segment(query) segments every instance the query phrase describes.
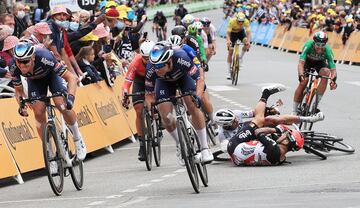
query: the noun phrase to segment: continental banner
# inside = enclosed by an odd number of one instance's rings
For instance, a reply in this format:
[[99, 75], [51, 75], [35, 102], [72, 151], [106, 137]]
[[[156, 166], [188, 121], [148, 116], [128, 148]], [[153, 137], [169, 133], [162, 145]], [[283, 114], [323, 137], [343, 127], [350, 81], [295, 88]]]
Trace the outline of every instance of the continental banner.
[[21, 173], [29, 172], [30, 171], [43, 168], [44, 164], [42, 150], [42, 143], [36, 129], [35, 121], [32, 110], [28, 109], [29, 117], [21, 117], [18, 113], [18, 105], [15, 99], [0, 99], [0, 111], [1, 133]]
[[[87, 94], [90, 101], [94, 110], [94, 114], [96, 114], [99, 119], [99, 122], [105, 134], [102, 134], [108, 139], [109, 145], [131, 136], [131, 131], [123, 113], [121, 107], [116, 99], [114, 91], [109, 88], [103, 80], [97, 84], [88, 85], [86, 89], [87, 89]], [[115, 83], [115, 85], [119, 85], [121, 83]]]
[[90, 152], [103, 148], [107, 146], [111, 143], [105, 131], [102, 127], [101, 120], [97, 113], [93, 104], [91, 101], [90, 97], [94, 97], [98, 94], [102, 94], [101, 92], [99, 93], [95, 92], [96, 90], [95, 84], [92, 85], [88, 85], [80, 88], [79, 87], [76, 96], [75, 106], [74, 109], [77, 115], [77, 118], [80, 131], [85, 141], [86, 146], [88, 152]]
[[2, 134], [0, 134], [0, 178], [5, 178], [17, 175], [18, 174], [18, 170], [16, 166], [16, 164], [9, 150], [6, 141], [5, 143], [4, 135]]

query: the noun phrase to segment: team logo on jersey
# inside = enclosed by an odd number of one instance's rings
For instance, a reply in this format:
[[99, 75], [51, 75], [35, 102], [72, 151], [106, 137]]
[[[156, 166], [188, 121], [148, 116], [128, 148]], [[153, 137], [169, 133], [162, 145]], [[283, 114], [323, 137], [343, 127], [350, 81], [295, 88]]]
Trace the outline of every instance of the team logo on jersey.
[[248, 147], [244, 146], [241, 150], [241, 154], [244, 155], [249, 155], [254, 153], [255, 149], [255, 147]]
[[183, 65], [187, 67], [190, 67], [191, 65], [191, 63], [190, 62], [185, 60], [181, 58], [180, 57], [177, 61], [177, 63]]
[[194, 68], [193, 66], [189, 73], [191, 75], [195, 74], [197, 72], [198, 68], [194, 66]]
[[238, 138], [242, 139], [247, 137], [250, 136], [251, 136], [251, 132], [248, 130], [244, 131], [242, 131], [242, 132], [238, 134]]
[[47, 59], [43, 57], [41, 60], [42, 63], [46, 65], [53, 66], [56, 64], [54, 62]]

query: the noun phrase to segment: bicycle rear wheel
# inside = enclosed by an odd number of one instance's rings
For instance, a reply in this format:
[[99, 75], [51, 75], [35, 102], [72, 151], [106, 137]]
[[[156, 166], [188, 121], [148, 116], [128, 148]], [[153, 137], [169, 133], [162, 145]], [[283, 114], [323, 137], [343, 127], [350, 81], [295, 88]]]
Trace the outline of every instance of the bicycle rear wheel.
[[187, 130], [184, 121], [181, 119], [177, 119], [177, 130], [178, 132], [181, 151], [182, 158], [184, 159], [186, 168], [192, 185], [196, 193], [200, 193], [199, 184], [199, 180], [195, 162], [194, 159], [196, 153], [194, 150], [193, 144], [191, 143], [191, 139]]
[[161, 122], [160, 118], [156, 120], [155, 119], [156, 126], [154, 128], [156, 132], [156, 136], [154, 138], [153, 147], [153, 151], [155, 163], [157, 167], [159, 167], [161, 163], [161, 143], [163, 136], [162, 130], [160, 128]]
[[[77, 190], [82, 190], [83, 185], [84, 181], [83, 168], [83, 161], [78, 160], [75, 153], [74, 153], [70, 150], [65, 150], [69, 152], [69, 156], [72, 161], [72, 166], [68, 168], [74, 185]], [[66, 135], [65, 138], [67, 142], [68, 140], [68, 131], [66, 131]]]
[[64, 172], [62, 158], [60, 152], [60, 144], [59, 144], [56, 130], [55, 125], [48, 123], [47, 123], [43, 130], [43, 153], [45, 165], [46, 168], [48, 173], [48, 179], [51, 187], [53, 191], [57, 196], [61, 195], [63, 189], [64, 181]]
[[142, 129], [144, 145], [145, 155], [146, 159], [145, 160], [146, 166], [148, 171], [151, 171], [152, 167], [152, 150], [153, 134], [151, 120], [150, 116], [147, 111], [145, 106], [144, 109], [142, 113]]

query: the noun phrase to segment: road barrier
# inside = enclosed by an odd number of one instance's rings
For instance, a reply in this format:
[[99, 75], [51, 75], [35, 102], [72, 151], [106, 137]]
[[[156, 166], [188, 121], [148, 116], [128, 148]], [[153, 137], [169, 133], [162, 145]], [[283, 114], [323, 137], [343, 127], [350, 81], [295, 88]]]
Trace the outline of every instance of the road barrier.
[[[78, 122], [80, 130], [83, 136], [89, 153], [104, 148], [112, 150], [111, 145], [132, 136], [136, 132], [135, 123], [135, 113], [133, 108], [125, 111], [121, 104], [121, 99], [120, 95], [122, 83], [124, 78], [118, 75], [113, 88], [108, 87], [104, 81], [98, 83], [85, 86], [78, 89], [74, 109], [77, 114]], [[18, 105], [15, 99], [10, 99], [0, 99], [0, 121], [1, 125], [0, 142], [0, 179], [11, 177], [15, 177], [19, 183], [23, 183], [20, 173], [25, 173], [31, 171], [44, 168], [42, 148], [42, 143], [38, 135], [33, 114], [29, 109], [29, 117], [21, 117], [18, 113]], [[72, 142], [70, 142], [71, 148], [73, 148]], [[59, 116], [59, 111], [55, 113]]]
[[[251, 35], [251, 42], [254, 43], [259, 44], [280, 50], [283, 50], [287, 52], [293, 52], [300, 53], [304, 44], [307, 40], [311, 39], [313, 34], [310, 34], [309, 30], [305, 28], [291, 27], [290, 31], [286, 27], [281, 25], [267, 24], [260, 24], [256, 22], [252, 22], [250, 25]], [[353, 32], [350, 36], [348, 40], [344, 46], [342, 40], [342, 35], [335, 32], [326, 32], [329, 37], [328, 45], [329, 44], [333, 51], [334, 59], [339, 63], [349, 62], [349, 64], [356, 63], [360, 63], [360, 32]], [[226, 32], [229, 19], [225, 19], [217, 31], [220, 37], [226, 37]]]

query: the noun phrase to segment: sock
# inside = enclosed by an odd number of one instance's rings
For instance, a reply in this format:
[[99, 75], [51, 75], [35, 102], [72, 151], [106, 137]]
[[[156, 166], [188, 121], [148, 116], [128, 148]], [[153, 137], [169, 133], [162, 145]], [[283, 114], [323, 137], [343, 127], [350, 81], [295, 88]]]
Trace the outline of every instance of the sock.
[[177, 129], [176, 127], [172, 132], [169, 132], [172, 137], [176, 143], [176, 146], [179, 146], [179, 139]]
[[297, 114], [298, 106], [299, 106], [299, 102], [293, 102], [293, 113], [296, 114]]
[[300, 122], [314, 122], [315, 117], [313, 116], [299, 116]]
[[319, 104], [323, 96], [324, 95], [320, 95], [319, 93], [318, 98], [318, 107], [319, 109]]
[[73, 135], [74, 139], [75, 142], [81, 139], [82, 139], [82, 138], [81, 134], [79, 130], [77, 120], [73, 125], [69, 125], [69, 127]]
[[199, 130], [197, 129], [196, 128], [196, 132], [198, 136], [200, 141], [201, 149], [206, 149], [210, 147], [208, 147], [207, 136], [206, 129], [204, 128]]
[[265, 104], [267, 101], [267, 100], [271, 94], [268, 89], [265, 89], [262, 93], [262, 95], [260, 101], [264, 102]]

